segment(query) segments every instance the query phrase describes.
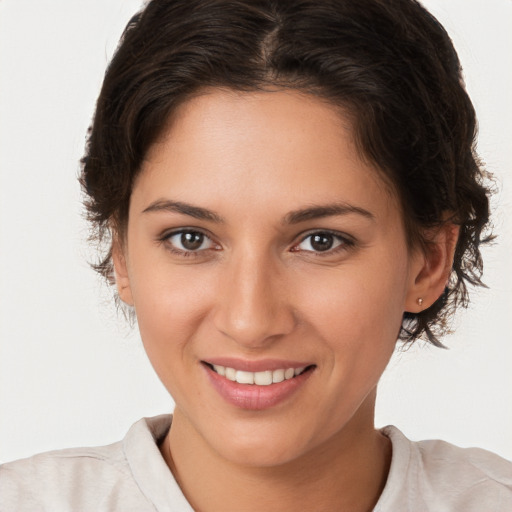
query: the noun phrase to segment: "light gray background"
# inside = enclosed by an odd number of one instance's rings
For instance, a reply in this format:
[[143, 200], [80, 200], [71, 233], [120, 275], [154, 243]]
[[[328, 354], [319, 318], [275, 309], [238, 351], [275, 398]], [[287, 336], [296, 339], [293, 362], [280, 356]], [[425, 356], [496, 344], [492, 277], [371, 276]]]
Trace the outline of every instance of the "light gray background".
[[[0, 0], [0, 437], [0, 462], [26, 456], [40, 451], [71, 446], [103, 444], [119, 440], [132, 422], [143, 416], [171, 411], [172, 401], [154, 375], [137, 337], [116, 314], [108, 292], [85, 263], [91, 255], [86, 243], [87, 229], [81, 216], [80, 193], [76, 178], [86, 133], [104, 70], [127, 19], [141, 6], [139, 0]], [[420, 346], [396, 355], [382, 381], [377, 414], [377, 425], [396, 424], [411, 438], [442, 438], [463, 446], [478, 445], [512, 459], [512, 337], [509, 330], [512, 316], [512, 176], [511, 172], [512, 72], [510, 53], [512, 46], [512, 1], [506, 0], [425, 0], [424, 4], [438, 17], [452, 36], [464, 66], [468, 87], [480, 118], [480, 152], [489, 169], [496, 174], [501, 190], [493, 202], [498, 240], [496, 246], [485, 251], [487, 289], [477, 292], [471, 310], [459, 317], [457, 334], [448, 338], [449, 351]]]

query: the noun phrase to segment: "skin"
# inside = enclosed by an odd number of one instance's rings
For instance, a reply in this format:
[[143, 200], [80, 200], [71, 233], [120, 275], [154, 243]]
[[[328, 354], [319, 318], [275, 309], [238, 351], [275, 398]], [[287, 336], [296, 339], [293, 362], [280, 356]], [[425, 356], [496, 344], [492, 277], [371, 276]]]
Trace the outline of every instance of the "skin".
[[[135, 308], [142, 339], [150, 361], [176, 403], [172, 426], [160, 449], [193, 508], [199, 511], [372, 510], [385, 484], [391, 457], [390, 442], [373, 427], [377, 383], [393, 352], [404, 311], [419, 311], [418, 296], [426, 308], [442, 293], [448, 275], [455, 241], [453, 227], [439, 230], [428, 253], [408, 248], [398, 201], [372, 165], [360, 158], [352, 138], [350, 123], [333, 107], [313, 97], [289, 90], [241, 93], [214, 88], [180, 106], [158, 142], [150, 148], [133, 189], [126, 235], [114, 245], [114, 262], [120, 298]], [[302, 361], [315, 365], [308, 379], [287, 400], [265, 410], [245, 410], [230, 404], [212, 387], [201, 362], [217, 357], [234, 357], [251, 361], [272, 358]], [[324, 205], [349, 205], [353, 211], [291, 221], [289, 213]], [[220, 218], [200, 218], [162, 206], [163, 201], [179, 202], [208, 210]], [[199, 249], [185, 252], [178, 230], [204, 233]], [[320, 252], [311, 243], [311, 233], [320, 231], [330, 237], [334, 248]]]

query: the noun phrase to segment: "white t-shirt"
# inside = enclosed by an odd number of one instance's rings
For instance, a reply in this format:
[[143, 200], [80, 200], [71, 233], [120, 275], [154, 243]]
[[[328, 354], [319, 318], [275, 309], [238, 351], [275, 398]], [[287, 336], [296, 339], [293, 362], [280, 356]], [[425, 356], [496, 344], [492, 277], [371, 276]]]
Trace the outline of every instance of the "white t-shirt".
[[[0, 512], [68, 512], [72, 511], [87, 512], [115, 511], [124, 512], [193, 512], [161, 455], [157, 444], [165, 435], [170, 427], [171, 416], [165, 415], [138, 421], [132, 426], [123, 441], [103, 447], [66, 449], [46, 453], [0, 466]], [[512, 512], [512, 463], [492, 453], [476, 448], [463, 449], [442, 441], [410, 442], [396, 427], [390, 426], [381, 430], [392, 442], [392, 462], [386, 486], [373, 512]]]

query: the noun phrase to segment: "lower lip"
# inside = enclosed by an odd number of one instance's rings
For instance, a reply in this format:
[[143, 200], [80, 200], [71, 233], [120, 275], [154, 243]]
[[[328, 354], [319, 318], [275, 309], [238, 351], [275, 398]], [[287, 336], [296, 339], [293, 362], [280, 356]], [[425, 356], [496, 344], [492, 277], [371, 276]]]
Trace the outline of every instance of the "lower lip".
[[297, 376], [281, 382], [265, 386], [258, 385], [242, 384], [229, 380], [217, 373], [204, 363], [203, 366], [211, 383], [218, 393], [230, 404], [242, 409], [253, 410], [262, 410], [270, 408], [284, 401], [296, 392], [305, 383], [312, 373], [314, 369], [309, 369]]

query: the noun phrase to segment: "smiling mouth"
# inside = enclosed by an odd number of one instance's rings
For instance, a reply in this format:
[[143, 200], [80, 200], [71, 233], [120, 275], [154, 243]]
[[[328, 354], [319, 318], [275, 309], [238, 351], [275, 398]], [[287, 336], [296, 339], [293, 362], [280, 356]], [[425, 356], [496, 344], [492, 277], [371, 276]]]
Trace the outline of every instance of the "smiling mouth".
[[279, 369], [254, 372], [249, 371], [237, 370], [234, 368], [202, 362], [216, 373], [230, 381], [242, 384], [248, 385], [267, 386], [289, 380], [294, 378], [313, 369], [316, 365], [311, 365], [303, 367], [292, 368], [283, 368]]

